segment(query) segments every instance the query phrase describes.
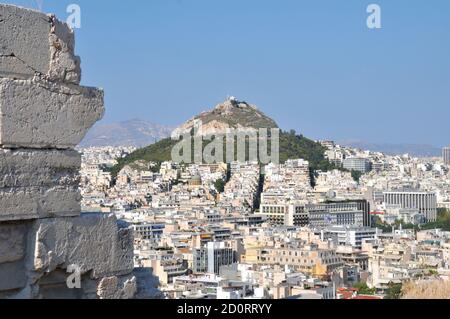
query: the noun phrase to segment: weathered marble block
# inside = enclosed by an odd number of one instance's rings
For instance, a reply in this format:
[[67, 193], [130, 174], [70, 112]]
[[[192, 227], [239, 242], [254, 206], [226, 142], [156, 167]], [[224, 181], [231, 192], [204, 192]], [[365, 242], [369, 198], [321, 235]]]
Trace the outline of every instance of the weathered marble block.
[[26, 187], [0, 188], [0, 222], [5, 221], [10, 221], [27, 220], [41, 218], [79, 216], [81, 211], [81, 194], [78, 186], [56, 186], [52, 187]]
[[36, 73], [52, 81], [61, 82], [79, 83], [81, 78], [80, 59], [74, 55], [75, 40], [73, 31], [65, 24], [48, 15], [39, 12], [10, 5], [0, 4], [0, 77], [23, 79], [32, 78]]
[[[136, 294], [137, 284], [133, 271], [133, 230], [126, 224], [118, 221], [114, 215], [96, 214], [81, 214], [81, 196], [79, 186], [80, 154], [73, 150], [81, 141], [89, 130], [104, 114], [104, 92], [100, 89], [78, 86], [81, 77], [80, 60], [74, 53], [75, 40], [73, 31], [65, 24], [48, 15], [15, 6], [0, 4], [0, 298], [131, 298]], [[70, 289], [66, 283], [68, 266], [77, 265], [81, 271], [82, 289]]]
[[0, 149], [0, 188], [30, 187], [73, 186], [79, 185], [79, 172], [81, 165], [81, 154], [76, 151], [71, 150], [63, 151], [53, 150], [9, 149]]
[[27, 243], [27, 236], [29, 228], [29, 223], [20, 223], [11, 222], [7, 223], [0, 223], [0, 291], [5, 290], [9, 290], [20, 289], [24, 287], [26, 283], [25, 262]]
[[83, 214], [79, 217], [71, 218], [40, 219], [36, 221], [32, 231], [32, 243], [34, 247], [30, 250], [34, 252], [32, 270], [39, 273], [50, 273], [59, 268], [64, 269], [71, 265], [79, 266], [82, 274], [90, 273], [91, 279], [100, 279], [106, 276], [120, 276], [130, 274], [134, 269], [133, 254], [133, 230], [127, 226], [119, 226], [115, 216], [103, 214]]
[[18, 223], [0, 223], [0, 263], [10, 263], [19, 261], [24, 258], [25, 254], [26, 246], [26, 236], [28, 231], [28, 227], [26, 223], [16, 224]]
[[128, 276], [120, 277], [113, 276], [111, 277], [106, 277], [101, 280], [98, 286], [97, 292], [97, 296], [101, 299], [131, 299], [136, 294], [137, 290], [137, 280], [135, 276], [129, 275]]
[[21, 289], [25, 287], [27, 282], [27, 278], [25, 268], [25, 262], [26, 261], [22, 260], [17, 262], [5, 263], [0, 264], [0, 300], [3, 291], [8, 291]]
[[103, 91], [99, 89], [57, 84], [49, 82], [25, 80], [0, 79], [0, 146], [4, 148], [22, 148], [71, 149], [78, 145], [92, 126], [103, 117], [104, 111], [103, 101], [104, 97]]

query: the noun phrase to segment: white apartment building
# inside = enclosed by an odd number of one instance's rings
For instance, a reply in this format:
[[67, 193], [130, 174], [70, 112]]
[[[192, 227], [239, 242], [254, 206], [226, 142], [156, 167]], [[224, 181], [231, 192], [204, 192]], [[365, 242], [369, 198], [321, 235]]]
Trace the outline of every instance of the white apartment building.
[[335, 225], [342, 226], [349, 226], [364, 227], [365, 213], [356, 203], [350, 203], [340, 202], [338, 203], [326, 203], [306, 205], [305, 209], [308, 215], [309, 221], [309, 226], [313, 228], [323, 228]]
[[424, 215], [416, 208], [413, 209], [409, 208], [402, 208], [401, 205], [387, 205], [385, 208], [385, 213], [380, 215], [381, 221], [391, 225], [398, 221], [401, 221], [406, 224], [412, 224], [417, 225], [425, 223], [426, 219]]
[[437, 217], [437, 201], [436, 194], [431, 192], [413, 191], [389, 191], [384, 193], [384, 201], [385, 205], [398, 205], [402, 208], [409, 209], [416, 209], [423, 214], [428, 222], [432, 222], [436, 221]]
[[358, 171], [364, 173], [370, 172], [372, 168], [372, 164], [370, 160], [366, 158], [354, 157], [350, 157], [343, 160], [343, 167], [348, 170], [353, 171], [351, 170]]
[[324, 237], [332, 239], [337, 245], [346, 246], [351, 246], [358, 249], [362, 249], [362, 243], [366, 240], [371, 240], [375, 239], [377, 235], [377, 231], [375, 228], [363, 227], [339, 226], [332, 226], [323, 231]]
[[145, 223], [137, 223], [132, 225], [135, 235], [135, 237], [139, 237], [139, 238], [148, 240], [155, 239], [160, 239], [162, 236], [164, 231], [165, 225], [165, 223], [147, 223], [143, 222]]

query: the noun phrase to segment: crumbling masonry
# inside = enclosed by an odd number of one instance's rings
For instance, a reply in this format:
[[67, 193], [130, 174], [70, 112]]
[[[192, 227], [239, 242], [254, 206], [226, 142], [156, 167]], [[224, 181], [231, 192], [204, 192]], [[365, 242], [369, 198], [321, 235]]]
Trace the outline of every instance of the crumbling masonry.
[[[0, 5], [0, 298], [132, 298], [136, 292], [136, 279], [133, 275], [133, 233], [129, 227], [118, 222], [114, 216], [99, 214], [81, 214], [81, 198], [79, 190], [79, 172], [81, 165], [81, 156], [74, 149], [94, 123], [102, 118], [104, 111], [102, 90], [80, 86], [80, 59], [74, 55], [74, 33], [67, 25], [50, 16], [38, 12], [9, 5]], [[81, 272], [81, 289], [70, 289], [67, 284], [68, 268], [73, 266]]]

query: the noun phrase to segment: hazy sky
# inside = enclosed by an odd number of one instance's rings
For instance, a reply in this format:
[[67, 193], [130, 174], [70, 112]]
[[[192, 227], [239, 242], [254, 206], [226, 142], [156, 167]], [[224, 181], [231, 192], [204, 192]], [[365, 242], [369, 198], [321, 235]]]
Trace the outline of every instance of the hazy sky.
[[[81, 6], [82, 27], [77, 32], [77, 53], [82, 56], [83, 84], [103, 87], [106, 92], [107, 122], [140, 118], [163, 124], [180, 124], [197, 113], [212, 107], [230, 95], [257, 105], [286, 129], [293, 128], [311, 138], [354, 139], [375, 142], [427, 143], [439, 146], [450, 143], [450, 0], [304, 0], [129, 0], [125, 1], [87, 0], [43, 0], [44, 12], [54, 12], [63, 20], [67, 18], [66, 6], [75, 2]], [[368, 30], [366, 7], [372, 3], [380, 4], [382, 11], [382, 30]], [[0, 1], [36, 8], [35, 0]]]

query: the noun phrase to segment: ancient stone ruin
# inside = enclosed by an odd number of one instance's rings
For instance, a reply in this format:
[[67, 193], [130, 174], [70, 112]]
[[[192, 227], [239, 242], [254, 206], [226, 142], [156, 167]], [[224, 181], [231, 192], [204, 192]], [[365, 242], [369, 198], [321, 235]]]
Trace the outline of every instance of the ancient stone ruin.
[[[81, 214], [81, 198], [79, 188], [79, 172], [81, 165], [81, 155], [74, 149], [94, 123], [102, 118], [104, 111], [102, 90], [80, 86], [81, 71], [79, 58], [74, 55], [75, 40], [73, 30], [53, 16], [14, 6], [0, 4], [0, 195], [0, 298], [133, 298], [137, 288], [136, 279], [133, 275], [133, 234], [131, 229], [111, 215], [97, 214]], [[67, 283], [71, 274], [77, 275], [79, 269], [80, 289], [70, 287]]]

